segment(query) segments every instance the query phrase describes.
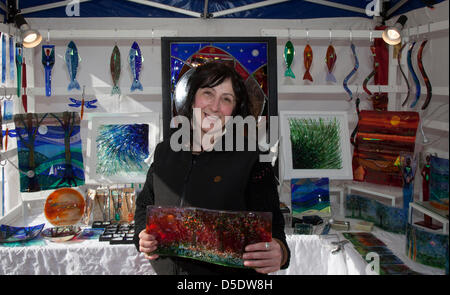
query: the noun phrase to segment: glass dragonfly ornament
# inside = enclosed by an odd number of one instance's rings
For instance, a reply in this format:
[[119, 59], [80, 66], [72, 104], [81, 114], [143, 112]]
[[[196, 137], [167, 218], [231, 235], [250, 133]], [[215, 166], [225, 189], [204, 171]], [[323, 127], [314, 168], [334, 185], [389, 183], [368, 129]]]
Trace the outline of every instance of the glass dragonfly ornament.
[[98, 107], [94, 104], [98, 101], [97, 99], [89, 100], [86, 101], [85, 98], [85, 87], [83, 87], [83, 92], [81, 101], [74, 98], [69, 97], [69, 100], [73, 102], [67, 105], [71, 107], [77, 107], [75, 108], [81, 107], [80, 116], [80, 118], [82, 121], [84, 112], [84, 107], [91, 109], [93, 108], [97, 108]]

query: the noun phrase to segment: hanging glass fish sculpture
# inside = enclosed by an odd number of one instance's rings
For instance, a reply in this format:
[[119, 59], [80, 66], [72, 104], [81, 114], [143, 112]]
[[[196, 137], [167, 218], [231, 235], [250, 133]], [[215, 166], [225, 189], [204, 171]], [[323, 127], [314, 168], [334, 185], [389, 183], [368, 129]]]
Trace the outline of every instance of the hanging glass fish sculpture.
[[427, 89], [427, 93], [425, 101], [421, 108], [422, 110], [426, 109], [431, 100], [432, 94], [432, 86], [423, 66], [422, 57], [423, 50], [428, 40], [424, 40], [421, 45], [418, 52], [417, 60], [419, 69], [421, 73]]
[[310, 73], [310, 69], [312, 64], [313, 58], [313, 52], [311, 47], [308, 43], [305, 47], [304, 52], [304, 64], [306, 71], [303, 77], [303, 80], [308, 80], [312, 82], [313, 82], [313, 79]]
[[412, 63], [412, 52], [416, 42], [412, 42], [412, 43], [409, 48], [407, 58], [408, 67], [410, 71], [413, 78], [414, 82], [416, 86], [416, 94], [415, 99], [411, 105], [409, 106], [413, 109], [416, 105], [420, 97], [421, 91], [420, 81], [419, 80], [414, 70]]
[[406, 83], [407, 87], [407, 94], [405, 99], [402, 104], [402, 107], [405, 106], [405, 105], [409, 98], [410, 94], [410, 85], [408, 79], [403, 70], [401, 64], [401, 54], [407, 43], [404, 43], [400, 49], [397, 56], [398, 65], [401, 73]]
[[22, 98], [22, 102], [25, 112], [26, 114], [27, 112], [27, 92], [26, 94], [27, 88], [27, 74], [25, 58], [23, 58], [22, 67], [22, 83], [23, 91]]
[[115, 45], [111, 56], [110, 63], [110, 71], [112, 76], [113, 86], [111, 94], [113, 95], [115, 94], [119, 94], [120, 96], [121, 91], [119, 85], [118, 87], [118, 82], [120, 77], [121, 69], [121, 61], [120, 52], [119, 48]]
[[129, 62], [131, 70], [133, 77], [133, 81], [131, 87], [131, 91], [138, 89], [142, 91], [143, 87], [139, 79], [140, 74], [142, 66], [143, 58], [141, 52], [141, 51], [137, 42], [134, 42], [130, 50], [129, 55]]
[[23, 52], [23, 47], [22, 43], [16, 43], [16, 57], [17, 77], [17, 96], [20, 97], [21, 89], [22, 76], [22, 72]]
[[6, 81], [6, 45], [6, 37], [5, 33], [1, 33], [2, 51], [2, 83], [5, 83]]
[[287, 68], [284, 75], [287, 77], [295, 78], [295, 76], [291, 68], [292, 63], [294, 58], [295, 52], [294, 46], [293, 45], [291, 41], [290, 40], [285, 44], [284, 53], [284, 60], [287, 67]]
[[45, 92], [47, 97], [51, 96], [51, 74], [55, 61], [55, 45], [43, 45], [42, 48], [42, 63], [44, 67], [45, 73]]
[[351, 72], [347, 75], [343, 82], [343, 86], [345, 90], [349, 95], [350, 99], [349, 98], [350, 102], [353, 98], [353, 94], [352, 92], [348, 87], [348, 82], [350, 78], [354, 75], [359, 67], [359, 63], [358, 58], [356, 53], [356, 49], [354, 44], [352, 42], [351, 47], [351, 48], [355, 61], [355, 65]]
[[326, 77], [326, 81], [335, 82], [336, 82], [336, 79], [332, 72], [337, 58], [336, 53], [334, 47], [330, 44], [327, 49], [326, 55], [326, 59], [325, 59], [328, 70]]
[[14, 36], [10, 35], [9, 38], [9, 48], [10, 66], [10, 78], [12, 82], [14, 79], [14, 60]]
[[77, 48], [74, 42], [70, 41], [66, 50], [65, 56], [65, 60], [69, 75], [70, 79], [70, 84], [69, 82], [68, 89], [69, 91], [75, 88], [79, 90], [80, 90], [80, 86], [76, 79], [77, 72], [78, 68], [78, 65], [81, 60], [80, 56], [79, 56]]

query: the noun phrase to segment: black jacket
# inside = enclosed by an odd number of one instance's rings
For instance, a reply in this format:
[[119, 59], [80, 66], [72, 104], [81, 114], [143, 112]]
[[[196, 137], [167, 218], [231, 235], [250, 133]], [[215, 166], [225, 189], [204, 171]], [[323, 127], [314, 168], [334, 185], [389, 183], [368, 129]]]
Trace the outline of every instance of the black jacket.
[[[279, 201], [276, 180], [270, 163], [260, 163], [258, 152], [238, 151], [219, 151], [203, 152], [198, 155], [183, 151], [174, 152], [171, 148], [168, 140], [157, 145], [155, 152], [154, 161], [148, 172], [146, 181], [142, 190], [137, 197], [135, 217], [135, 244], [139, 252], [139, 240], [138, 235], [146, 226], [146, 205], [155, 205], [193, 207], [220, 210], [243, 211], [263, 211], [272, 212], [272, 237], [281, 241], [287, 250], [288, 258], [282, 269], [287, 268], [289, 264], [290, 254], [284, 231], [284, 220], [279, 208]], [[158, 274], [235, 274], [240, 273], [257, 274], [253, 269], [239, 269], [221, 266], [191, 259], [161, 256], [156, 260], [150, 262]]]

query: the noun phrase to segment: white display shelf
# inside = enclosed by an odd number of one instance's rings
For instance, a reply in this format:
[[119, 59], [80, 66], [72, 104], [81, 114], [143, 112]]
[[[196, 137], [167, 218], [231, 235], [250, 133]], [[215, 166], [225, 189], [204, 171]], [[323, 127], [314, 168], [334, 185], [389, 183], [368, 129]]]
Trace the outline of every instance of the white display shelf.
[[[137, 90], [132, 92], [129, 87], [121, 87], [121, 95], [162, 95], [162, 87], [156, 87], [144, 86], [142, 91]], [[99, 87], [85, 86], [85, 95], [111, 95], [112, 86], [110, 87]], [[53, 87], [52, 90], [52, 96], [59, 96], [78, 95], [82, 94], [83, 89], [79, 90], [75, 89], [69, 92], [66, 87]], [[34, 88], [27, 88], [27, 96], [45, 96], [45, 87], [36, 87]], [[6, 89], [0, 91], [6, 91], [7, 95], [16, 95], [17, 91], [17, 88], [12, 87], [8, 88], [4, 88]]]
[[[346, 93], [346, 92], [342, 85], [288, 85], [278, 84], [278, 91], [280, 94], [305, 93]], [[404, 86], [374, 85], [367, 85], [367, 88], [372, 92], [380, 92], [378, 91], [389, 93], [407, 93], [407, 88]], [[449, 96], [449, 87], [432, 87], [432, 95], [438, 95]], [[348, 85], [349, 89], [353, 92], [359, 91], [359, 92], [363, 91], [362, 86]], [[421, 85], [422, 89], [424, 89], [424, 93], [426, 93], [426, 85]]]
[[[306, 93], [321, 93], [325, 94], [330, 93], [347, 93], [342, 85], [278, 85], [278, 90], [279, 94], [288, 94], [297, 93], [301, 94]], [[406, 93], [407, 89], [402, 87], [396, 86], [386, 86], [372, 85], [368, 85], [367, 88], [372, 92], [376, 92], [399, 93]], [[349, 89], [356, 94], [357, 89], [360, 94], [362, 90], [363, 92], [362, 86], [348, 85]]]
[[[304, 39], [308, 38], [311, 39], [329, 39], [330, 37], [333, 39], [350, 39], [350, 35], [352, 39], [366, 39], [381, 38], [382, 32], [384, 31], [378, 30], [332, 30], [331, 28], [328, 30], [320, 30], [316, 29], [310, 30], [307, 28], [298, 29], [292, 28], [288, 29], [261, 29], [261, 36], [275, 36], [279, 38]], [[449, 29], [449, 20], [442, 21], [408, 28], [402, 31], [402, 35], [407, 37], [405, 39], [435, 32], [444, 31]]]
[[[346, 92], [342, 85], [286, 85], [278, 84], [278, 94], [291, 94], [296, 93], [300, 94], [307, 93], [321, 93], [325, 94], [332, 93], [346, 93]], [[162, 87], [154, 86], [144, 86], [144, 90], [131, 92], [127, 87], [121, 87], [122, 95], [138, 94], [145, 95], [162, 95]], [[390, 86], [368, 85], [367, 88], [372, 92], [403, 93], [407, 93], [407, 88], [402, 86]], [[102, 94], [110, 94], [112, 87], [105, 86], [97, 87], [90, 86], [85, 88], [85, 94], [89, 95]], [[69, 91], [64, 87], [54, 87], [52, 90], [52, 95], [66, 95], [78, 92], [82, 93], [82, 90], [77, 90]], [[433, 95], [449, 96], [449, 87], [433, 87], [432, 90]], [[36, 87], [34, 88], [27, 88], [27, 95], [45, 95], [45, 87]], [[13, 95], [17, 93], [17, 88], [13, 87], [2, 88], [1, 92], [5, 90], [7, 95]], [[361, 91], [362, 87], [354, 85], [348, 85], [349, 89], [353, 92], [357, 90]], [[427, 89], [423, 84], [422, 89]]]
[[379, 188], [382, 186], [376, 186], [365, 183], [362, 185], [358, 185], [350, 184], [346, 186], [347, 194], [347, 195], [352, 194], [353, 190], [354, 191], [365, 193], [370, 195], [384, 198], [390, 200], [392, 208], [396, 206], [396, 200], [400, 198], [402, 198], [401, 191], [400, 189], [396, 188], [390, 188], [391, 192], [388, 193], [381, 189]]

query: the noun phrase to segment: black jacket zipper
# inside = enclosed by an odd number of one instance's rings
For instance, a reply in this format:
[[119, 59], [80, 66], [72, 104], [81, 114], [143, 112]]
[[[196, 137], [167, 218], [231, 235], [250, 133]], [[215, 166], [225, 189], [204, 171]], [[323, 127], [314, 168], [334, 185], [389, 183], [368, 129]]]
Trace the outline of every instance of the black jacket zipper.
[[192, 155], [191, 158], [191, 164], [189, 168], [188, 172], [184, 180], [184, 182], [182, 194], [180, 202], [180, 207], [183, 207], [186, 196], [187, 185], [189, 181], [192, 171], [192, 169], [196, 162], [196, 155]]

